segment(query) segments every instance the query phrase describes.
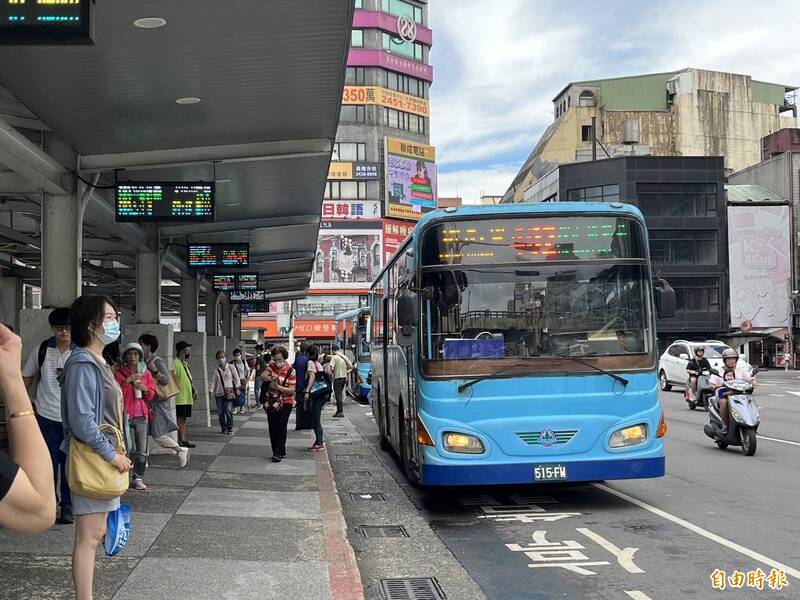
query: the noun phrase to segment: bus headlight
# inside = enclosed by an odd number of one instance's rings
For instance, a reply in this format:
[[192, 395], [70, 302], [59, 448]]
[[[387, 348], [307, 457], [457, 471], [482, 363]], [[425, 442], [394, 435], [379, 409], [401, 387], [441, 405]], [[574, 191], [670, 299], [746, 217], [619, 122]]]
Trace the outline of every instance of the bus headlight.
[[646, 424], [639, 424], [617, 430], [612, 434], [609, 445], [613, 448], [619, 448], [632, 446], [644, 443], [647, 439], [647, 428]]
[[485, 447], [478, 437], [466, 434], [451, 432], [447, 432], [443, 434], [443, 445], [446, 450], [453, 453], [480, 454], [485, 453]]

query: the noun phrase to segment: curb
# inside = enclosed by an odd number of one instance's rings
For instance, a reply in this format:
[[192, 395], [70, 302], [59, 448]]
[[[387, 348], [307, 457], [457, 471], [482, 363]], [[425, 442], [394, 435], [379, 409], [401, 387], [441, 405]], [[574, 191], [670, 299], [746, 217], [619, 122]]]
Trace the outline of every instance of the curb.
[[354, 551], [347, 538], [347, 528], [329, 460], [326, 451], [315, 452], [316, 474], [320, 497], [320, 507], [324, 532], [325, 550], [328, 568], [332, 600], [364, 600], [363, 586]]

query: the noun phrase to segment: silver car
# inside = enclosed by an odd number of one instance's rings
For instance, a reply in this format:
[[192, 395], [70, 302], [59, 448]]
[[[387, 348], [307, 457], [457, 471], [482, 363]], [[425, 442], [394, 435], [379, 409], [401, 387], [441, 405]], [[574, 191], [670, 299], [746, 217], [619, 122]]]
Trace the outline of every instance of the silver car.
[[[675, 385], [685, 388], [687, 377], [686, 366], [689, 360], [694, 357], [695, 348], [702, 345], [705, 350], [705, 355], [712, 367], [722, 373], [724, 366], [721, 353], [731, 347], [718, 340], [710, 340], [703, 342], [691, 342], [683, 340], [677, 340], [670, 345], [660, 357], [658, 374], [661, 391], [668, 391]], [[751, 367], [741, 354], [737, 364], [737, 369], [743, 369], [750, 370]]]

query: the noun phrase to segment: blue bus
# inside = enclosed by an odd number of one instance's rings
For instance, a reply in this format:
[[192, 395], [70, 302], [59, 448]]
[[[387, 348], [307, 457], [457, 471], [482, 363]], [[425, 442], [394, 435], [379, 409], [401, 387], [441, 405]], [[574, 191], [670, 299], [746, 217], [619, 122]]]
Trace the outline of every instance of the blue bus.
[[664, 318], [675, 314], [675, 293], [663, 279], [654, 289], [644, 218], [637, 208], [622, 203], [558, 203], [454, 207], [425, 214], [371, 286], [372, 411], [379, 429], [381, 448], [395, 451], [410, 481], [416, 485], [479, 485], [590, 481], [664, 476], [665, 468], [663, 439], [667, 427], [657, 396], [655, 310]]
[[335, 317], [335, 335], [337, 342], [342, 349], [354, 363], [355, 368], [351, 374], [349, 385], [352, 394], [359, 403], [368, 404], [371, 390], [370, 308], [363, 307], [341, 313]]

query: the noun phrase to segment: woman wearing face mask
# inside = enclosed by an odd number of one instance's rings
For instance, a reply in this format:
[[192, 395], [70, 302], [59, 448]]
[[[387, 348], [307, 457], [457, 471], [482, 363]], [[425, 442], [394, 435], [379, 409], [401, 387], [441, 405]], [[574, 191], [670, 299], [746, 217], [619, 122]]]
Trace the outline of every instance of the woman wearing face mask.
[[265, 383], [262, 387], [261, 393], [265, 396], [262, 403], [267, 411], [268, 425], [271, 446], [273, 454], [272, 462], [281, 462], [286, 456], [286, 445], [288, 421], [295, 402], [295, 392], [296, 380], [294, 368], [288, 362], [288, 352], [284, 346], [278, 346], [272, 350], [273, 360], [262, 375], [262, 379]]
[[232, 413], [244, 415], [247, 402], [248, 386], [250, 370], [246, 362], [243, 358], [241, 349], [237, 348], [233, 350], [233, 363], [232, 367], [236, 370], [242, 386], [237, 390], [237, 398]]
[[133, 478], [132, 485], [133, 489], [141, 491], [147, 490], [143, 478], [147, 462], [147, 445], [149, 428], [150, 404], [155, 395], [155, 383], [150, 372], [146, 369], [140, 369], [143, 357], [142, 347], [137, 343], [128, 343], [122, 351], [123, 366], [115, 373], [115, 377], [123, 392], [124, 411], [128, 418], [128, 426], [131, 444], [130, 456], [133, 461]]
[[[106, 424], [118, 428], [122, 409], [122, 393], [103, 355], [104, 347], [116, 341], [120, 335], [120, 326], [115, 307], [109, 299], [103, 296], [85, 295], [77, 299], [70, 308], [72, 338], [77, 347], [65, 364], [61, 378], [62, 418], [65, 435], [62, 450], [69, 456], [69, 442], [72, 435], [87, 444], [104, 459], [116, 467], [121, 474], [131, 470], [131, 462], [125, 454], [119, 452], [106, 435], [99, 430], [99, 425]], [[72, 568], [76, 600], [91, 600], [96, 548], [105, 535], [107, 513], [119, 508], [119, 498], [108, 500], [92, 499], [78, 495], [73, 490], [72, 497], [75, 520], [75, 541], [72, 559]]]
[[222, 434], [232, 435], [233, 431], [233, 407], [237, 389], [241, 388], [241, 382], [237, 370], [228, 364], [225, 352], [221, 350], [215, 354], [218, 364], [209, 382], [209, 396], [215, 400]]

